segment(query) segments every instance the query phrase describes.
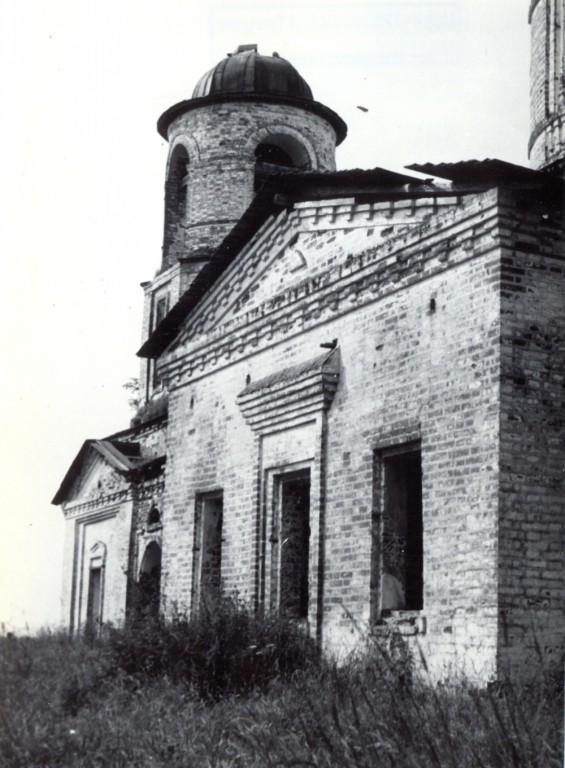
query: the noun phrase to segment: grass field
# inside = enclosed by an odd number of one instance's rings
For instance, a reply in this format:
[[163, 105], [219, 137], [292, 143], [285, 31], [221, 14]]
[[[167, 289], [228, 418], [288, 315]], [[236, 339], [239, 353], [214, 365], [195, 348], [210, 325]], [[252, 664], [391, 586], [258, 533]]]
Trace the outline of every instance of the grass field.
[[394, 662], [376, 647], [339, 668], [319, 658], [314, 647], [297, 628], [276, 618], [258, 619], [230, 604], [213, 616], [202, 617], [196, 622], [143, 621], [124, 630], [105, 629], [101, 638], [71, 638], [62, 633], [29, 638], [0, 637], [0, 764], [9, 768], [96, 766], [133, 768], [137, 766], [217, 767], [322, 766], [329, 768], [426, 768], [432, 765], [453, 768], [561, 767], [563, 763], [563, 687], [558, 675], [539, 668], [529, 684], [500, 686], [479, 690], [461, 682], [435, 687], [412, 675], [410, 659]]

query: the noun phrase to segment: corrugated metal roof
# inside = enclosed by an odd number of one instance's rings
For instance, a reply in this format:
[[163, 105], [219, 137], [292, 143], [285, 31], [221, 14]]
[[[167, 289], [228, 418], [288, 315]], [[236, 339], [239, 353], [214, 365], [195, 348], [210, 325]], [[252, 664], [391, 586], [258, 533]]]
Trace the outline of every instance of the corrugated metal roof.
[[434, 163], [414, 164], [407, 166], [408, 169], [449, 180], [455, 183], [469, 184], [474, 183], [502, 183], [542, 181], [547, 181], [547, 174], [522, 166], [495, 159], [486, 159], [484, 160], [471, 160], [452, 163]]

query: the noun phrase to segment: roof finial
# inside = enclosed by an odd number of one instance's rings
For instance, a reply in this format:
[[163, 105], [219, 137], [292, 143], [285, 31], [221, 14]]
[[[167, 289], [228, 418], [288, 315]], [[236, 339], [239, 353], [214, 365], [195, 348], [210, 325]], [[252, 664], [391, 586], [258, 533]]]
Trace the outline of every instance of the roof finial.
[[234, 54], [237, 54], [242, 53], [248, 51], [252, 51], [257, 52], [258, 48], [257, 44], [246, 44], [242, 45], [238, 45], [237, 49], [235, 50]]

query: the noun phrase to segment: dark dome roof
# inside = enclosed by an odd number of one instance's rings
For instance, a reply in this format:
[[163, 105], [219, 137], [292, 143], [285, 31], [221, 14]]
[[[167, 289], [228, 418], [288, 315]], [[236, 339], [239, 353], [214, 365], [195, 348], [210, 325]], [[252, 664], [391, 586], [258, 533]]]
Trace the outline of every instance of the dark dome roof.
[[290, 63], [275, 53], [271, 56], [259, 55], [256, 45], [239, 46], [234, 54], [230, 54], [204, 75], [198, 82], [192, 94], [192, 98], [238, 94], [252, 94], [300, 99], [313, 101], [312, 91], [306, 82]]
[[198, 82], [193, 92], [192, 98], [175, 104], [163, 113], [156, 124], [162, 138], [168, 139], [168, 130], [173, 120], [189, 111], [225, 101], [258, 101], [297, 106], [320, 116], [330, 123], [335, 131], [337, 144], [341, 143], [347, 134], [347, 127], [343, 120], [329, 108], [314, 100], [310, 87], [291, 64], [274, 53], [272, 57], [258, 54], [256, 45], [243, 45], [204, 75]]

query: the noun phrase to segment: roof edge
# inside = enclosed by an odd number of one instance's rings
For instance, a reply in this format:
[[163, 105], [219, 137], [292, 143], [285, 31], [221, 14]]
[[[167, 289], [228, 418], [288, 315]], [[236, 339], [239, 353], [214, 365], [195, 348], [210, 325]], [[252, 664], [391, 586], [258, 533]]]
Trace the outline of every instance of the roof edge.
[[159, 118], [157, 122], [157, 130], [162, 137], [168, 141], [168, 130], [173, 120], [185, 113], [198, 108], [229, 102], [253, 102], [276, 103], [297, 107], [312, 112], [325, 119], [334, 129], [336, 133], [336, 144], [340, 145], [347, 135], [347, 126], [344, 120], [335, 112], [320, 102], [305, 99], [257, 93], [230, 93], [226, 93], [184, 100], [168, 108]]
[[[94, 451], [113, 469], [128, 480], [133, 481], [142, 477], [144, 473], [153, 471], [166, 464], [166, 455], [146, 457], [131, 455], [123, 453], [125, 442], [107, 439], [87, 439], [82, 445], [66, 473], [51, 503], [57, 507], [64, 502], [73, 484], [82, 471], [86, 457], [89, 451]], [[136, 443], [131, 443], [131, 448], [140, 446]]]
[[[269, 216], [284, 209], [289, 209], [302, 199], [330, 199], [338, 194], [358, 197], [379, 195], [387, 199], [405, 199], [424, 194], [441, 197], [461, 195], [463, 188], [451, 189], [437, 187], [433, 189], [422, 179], [377, 168], [369, 170], [353, 170], [329, 172], [294, 172], [275, 174], [268, 177], [236, 225], [226, 236], [210, 260], [198, 274], [194, 281], [137, 352], [138, 357], [155, 359], [164, 352], [175, 339], [181, 324], [231, 262], [236, 255], [261, 227]], [[486, 187], [479, 183], [468, 190], [475, 192]]]

